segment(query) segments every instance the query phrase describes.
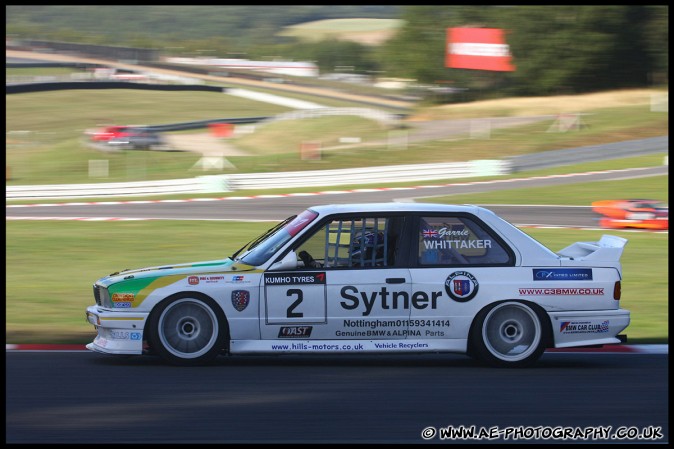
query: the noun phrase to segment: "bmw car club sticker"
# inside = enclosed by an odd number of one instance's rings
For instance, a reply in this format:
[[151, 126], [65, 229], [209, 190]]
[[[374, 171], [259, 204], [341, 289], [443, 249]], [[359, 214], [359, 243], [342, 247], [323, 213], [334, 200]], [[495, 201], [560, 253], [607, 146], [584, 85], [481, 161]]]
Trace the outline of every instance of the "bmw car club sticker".
[[477, 294], [479, 285], [477, 279], [470, 273], [463, 271], [456, 271], [449, 275], [445, 282], [445, 289], [448, 295], [454, 300], [458, 302], [466, 302], [472, 299]]

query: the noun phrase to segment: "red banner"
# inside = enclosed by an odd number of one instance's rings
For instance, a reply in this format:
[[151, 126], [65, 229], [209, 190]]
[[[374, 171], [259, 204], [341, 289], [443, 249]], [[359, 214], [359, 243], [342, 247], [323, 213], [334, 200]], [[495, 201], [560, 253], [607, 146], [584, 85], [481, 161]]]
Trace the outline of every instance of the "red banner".
[[446, 67], [453, 68], [498, 71], [514, 71], [516, 67], [512, 66], [512, 57], [508, 46], [505, 42], [504, 30], [493, 28], [448, 28], [447, 33]]

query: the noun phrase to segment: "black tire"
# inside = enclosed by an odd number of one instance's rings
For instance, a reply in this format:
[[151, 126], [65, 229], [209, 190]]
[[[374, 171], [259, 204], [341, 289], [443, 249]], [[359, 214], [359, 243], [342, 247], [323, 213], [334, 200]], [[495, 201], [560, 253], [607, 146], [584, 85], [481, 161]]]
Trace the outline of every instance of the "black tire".
[[192, 366], [210, 364], [226, 347], [229, 333], [227, 323], [223, 312], [213, 300], [204, 295], [193, 293], [185, 293], [172, 296], [157, 305], [149, 317], [147, 325], [149, 344], [153, 351], [166, 361], [172, 364], [182, 366]]
[[469, 340], [469, 355], [492, 366], [501, 367], [523, 367], [530, 366], [540, 358], [547, 346], [550, 333], [549, 323], [544, 312], [537, 307], [523, 302], [513, 301], [505, 301], [487, 307], [478, 313], [471, 329]]

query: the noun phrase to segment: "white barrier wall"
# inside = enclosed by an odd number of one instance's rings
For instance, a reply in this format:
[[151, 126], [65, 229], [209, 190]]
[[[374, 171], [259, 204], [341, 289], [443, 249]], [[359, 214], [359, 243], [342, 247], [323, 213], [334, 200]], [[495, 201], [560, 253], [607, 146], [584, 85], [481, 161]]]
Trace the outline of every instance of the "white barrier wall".
[[420, 181], [502, 175], [510, 172], [510, 165], [508, 161], [496, 160], [481, 160], [457, 163], [404, 165], [335, 170], [323, 170], [296, 172], [281, 172], [202, 176], [193, 178], [155, 181], [112, 183], [72, 184], [28, 186], [6, 186], [6, 199], [10, 200], [130, 196], [225, 192], [229, 191], [297, 187], [330, 187], [330, 186]]

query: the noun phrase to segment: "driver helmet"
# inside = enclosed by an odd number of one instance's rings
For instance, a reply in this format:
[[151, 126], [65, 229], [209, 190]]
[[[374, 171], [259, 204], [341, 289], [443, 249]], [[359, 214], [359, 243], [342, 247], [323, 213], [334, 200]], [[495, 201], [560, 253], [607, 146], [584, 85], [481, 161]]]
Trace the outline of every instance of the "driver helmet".
[[382, 232], [366, 231], [357, 233], [352, 242], [352, 247], [351, 258], [354, 265], [363, 263], [364, 264], [373, 264], [373, 250], [376, 249], [376, 253], [375, 258], [381, 258], [383, 255], [383, 250], [384, 236]]

